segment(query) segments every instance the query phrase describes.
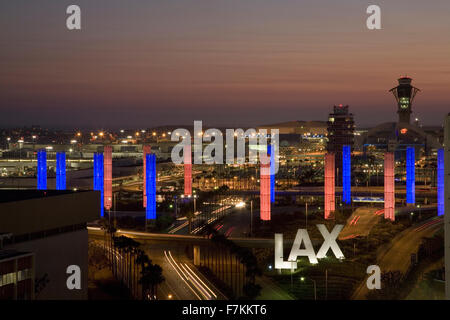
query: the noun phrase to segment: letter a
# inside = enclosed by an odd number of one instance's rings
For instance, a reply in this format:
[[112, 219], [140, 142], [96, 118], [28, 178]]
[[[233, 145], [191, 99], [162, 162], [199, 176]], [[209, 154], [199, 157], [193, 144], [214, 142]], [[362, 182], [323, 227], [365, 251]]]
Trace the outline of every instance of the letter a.
[[75, 5], [70, 5], [69, 7], [68, 5], [66, 12], [68, 14], [72, 14], [67, 18], [66, 22], [66, 25], [69, 30], [80, 30], [81, 28], [81, 10], [79, 6]]
[[71, 265], [67, 267], [66, 272], [66, 273], [71, 275], [67, 278], [66, 284], [68, 289], [70, 290], [77, 289], [81, 289], [81, 270], [79, 266], [75, 265]]
[[381, 10], [379, 6], [377, 5], [370, 5], [367, 9], [366, 13], [372, 15], [367, 18], [366, 25], [369, 30], [373, 30], [375, 29], [380, 30], [381, 28]]
[[[317, 264], [318, 262], [310, 239], [308, 233], [306, 229], [298, 229], [296, 237], [289, 256], [289, 261], [297, 261], [297, 256], [308, 256], [310, 264]], [[305, 249], [300, 249], [303, 242], [305, 246]], [[296, 269], [296, 266], [293, 268]]]
[[375, 265], [372, 265], [367, 268], [367, 274], [371, 274], [368, 278], [366, 282], [367, 288], [370, 290], [377, 289], [381, 289], [380, 273], [380, 269], [379, 266]]

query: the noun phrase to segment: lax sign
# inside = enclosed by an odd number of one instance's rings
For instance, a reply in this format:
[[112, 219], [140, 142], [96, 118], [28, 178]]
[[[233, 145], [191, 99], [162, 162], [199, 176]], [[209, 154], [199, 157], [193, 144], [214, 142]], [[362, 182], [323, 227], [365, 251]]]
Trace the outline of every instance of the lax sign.
[[[339, 259], [344, 259], [344, 256], [337, 243], [336, 240], [344, 226], [345, 225], [335, 225], [331, 233], [329, 233], [325, 225], [321, 224], [316, 226], [325, 240], [316, 255], [308, 233], [306, 229], [298, 229], [292, 248], [289, 255], [288, 261], [283, 261], [283, 234], [275, 234], [275, 269], [297, 269], [297, 258], [300, 256], [305, 256], [309, 258], [309, 262], [313, 264], [317, 264], [319, 259], [325, 258], [328, 251], [330, 248], [338, 260]], [[304, 249], [301, 248], [304, 243]]]

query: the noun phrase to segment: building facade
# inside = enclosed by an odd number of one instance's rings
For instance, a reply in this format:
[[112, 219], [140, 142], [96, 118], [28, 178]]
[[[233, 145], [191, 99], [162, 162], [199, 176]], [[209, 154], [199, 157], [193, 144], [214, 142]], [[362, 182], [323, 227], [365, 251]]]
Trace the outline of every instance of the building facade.
[[[88, 298], [88, 239], [87, 222], [93, 221], [99, 218], [100, 210], [100, 191], [62, 191], [48, 190], [44, 191], [32, 190], [0, 190], [0, 238], [2, 239], [0, 249], [0, 299], [72, 300], [83, 300]], [[66, 283], [68, 277], [67, 268], [72, 265], [80, 266], [81, 273], [81, 289], [69, 290]]]
[[349, 112], [349, 106], [340, 105], [338, 106], [334, 106], [333, 113], [329, 114], [327, 131], [328, 135], [327, 152], [335, 154], [336, 169], [342, 170], [342, 164], [343, 146], [350, 145], [352, 152], [354, 147], [354, 134], [355, 128], [353, 114]]

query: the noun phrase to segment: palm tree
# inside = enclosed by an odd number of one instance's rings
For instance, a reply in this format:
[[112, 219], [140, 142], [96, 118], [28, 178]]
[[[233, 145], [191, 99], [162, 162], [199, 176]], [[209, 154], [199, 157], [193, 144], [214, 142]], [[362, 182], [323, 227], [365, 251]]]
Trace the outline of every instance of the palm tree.
[[[139, 265], [140, 265], [140, 273], [142, 274], [143, 271], [148, 263], [151, 263], [151, 261], [148, 256], [147, 256], [143, 250], [138, 249], [137, 252], [137, 256], [135, 260], [135, 263]], [[141, 296], [143, 300], [145, 296], [144, 293], [144, 286], [141, 285]], [[141, 283], [141, 282], [139, 279], [139, 283]]]
[[160, 265], [150, 263], [144, 267], [140, 281], [141, 285], [142, 283], [144, 293], [150, 289], [150, 293], [151, 299], [156, 298], [157, 290], [157, 286], [166, 280], [162, 274], [162, 269]]
[[236, 255], [241, 263], [245, 266], [246, 272], [245, 276], [247, 280], [244, 288], [244, 292], [247, 290], [246, 296], [249, 298], [258, 296], [261, 288], [255, 284], [256, 276], [260, 276], [262, 272], [258, 266], [256, 257], [254, 255], [248, 248], [244, 248], [240, 247], [230, 240], [226, 238], [223, 234], [219, 234], [215, 229], [208, 225], [206, 228], [207, 233], [211, 235], [211, 241], [217, 244], [220, 248], [224, 248], [228, 249], [231, 253]]
[[114, 257], [113, 244], [115, 236], [115, 232], [118, 230], [115, 227], [110, 224], [109, 224], [108, 220], [105, 219], [105, 226], [106, 234], [107, 232], [110, 236], [109, 237], [109, 251], [108, 253], [111, 269], [114, 275], [115, 273], [115, 261]]
[[134, 282], [132, 280], [133, 275], [132, 268], [132, 264], [135, 260], [134, 257], [137, 252], [138, 248], [140, 245], [140, 243], [131, 238], [123, 236], [121, 236], [121, 244], [124, 254], [125, 252], [126, 258], [126, 273], [127, 285], [129, 289], [133, 292], [133, 286]]
[[119, 260], [120, 279], [122, 284], [124, 284], [124, 267], [123, 256], [126, 245], [126, 240], [123, 238], [127, 238], [125, 236], [121, 236], [119, 237], [114, 237], [113, 242], [114, 240], [114, 250], [118, 249], [119, 256], [120, 262]]
[[156, 264], [152, 264], [152, 262], [143, 250], [138, 250], [138, 255], [136, 259], [136, 263], [141, 265], [141, 277], [139, 281], [141, 285], [142, 291], [142, 298], [144, 301], [146, 294], [150, 289], [151, 300], [155, 297], [157, 292], [157, 286], [166, 280], [162, 274], [162, 268]]

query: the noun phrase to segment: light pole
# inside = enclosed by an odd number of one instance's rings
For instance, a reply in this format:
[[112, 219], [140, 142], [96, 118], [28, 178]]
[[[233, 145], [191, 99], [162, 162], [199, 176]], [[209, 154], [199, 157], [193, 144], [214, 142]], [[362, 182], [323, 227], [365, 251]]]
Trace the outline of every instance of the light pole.
[[253, 217], [253, 200], [251, 200], [250, 203], [250, 217], [251, 215], [250, 220], [250, 237], [252, 237], [252, 233]]
[[197, 195], [193, 195], [194, 201], [194, 215], [196, 211], [196, 201]]
[[[317, 300], [317, 292], [316, 281], [313, 279], [309, 279], [313, 282], [314, 290], [314, 300]], [[300, 279], [303, 283], [305, 281], [305, 277], [301, 277]]]
[[291, 261], [291, 290], [293, 290], [293, 279], [294, 265], [294, 261]]
[[305, 223], [306, 227], [305, 227], [307, 230], [307, 225], [308, 219], [307, 221], [308, 217], [308, 203], [309, 202], [305, 201]]

